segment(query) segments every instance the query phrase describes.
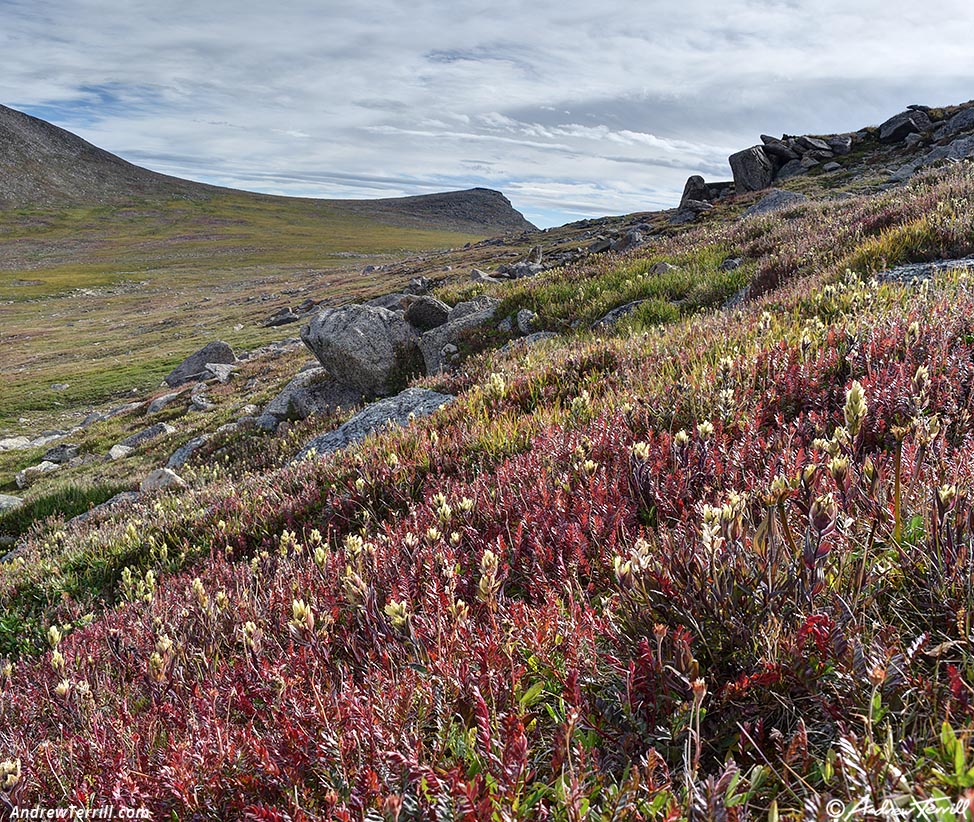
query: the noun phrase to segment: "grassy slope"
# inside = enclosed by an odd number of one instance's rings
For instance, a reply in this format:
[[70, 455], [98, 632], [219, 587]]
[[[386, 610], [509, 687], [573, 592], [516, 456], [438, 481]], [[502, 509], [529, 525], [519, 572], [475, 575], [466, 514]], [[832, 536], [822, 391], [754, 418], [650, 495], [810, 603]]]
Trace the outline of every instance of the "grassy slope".
[[[18, 662], [1, 682], [0, 754], [23, 762], [15, 800], [97, 801], [114, 794], [168, 815], [222, 818], [279, 809], [297, 818], [417, 817], [423, 810], [448, 818], [678, 818], [765, 817], [772, 808], [791, 819], [814, 815], [825, 802], [956, 800], [968, 783], [968, 735], [974, 731], [970, 510], [973, 297], [966, 277], [947, 277], [932, 288], [869, 285], [844, 270], [867, 276], [887, 264], [974, 251], [974, 218], [962, 204], [974, 194], [974, 173], [967, 166], [892, 194], [798, 207], [775, 217], [724, 224], [719, 217], [621, 259], [601, 259], [510, 287], [507, 307], [534, 306], [550, 328], [641, 296], [657, 300], [669, 310], [637, 317], [607, 339], [584, 333], [509, 356], [486, 353], [451, 377], [426, 382], [461, 395], [438, 416], [329, 459], [275, 470], [316, 423], [269, 440], [238, 434], [209, 453], [187, 493], [144, 503], [97, 528], [40, 530], [22, 561], [0, 571], [3, 647], [32, 655], [43, 649], [49, 624], [71, 634], [57, 650]], [[739, 284], [719, 263], [738, 256], [764, 297], [739, 312], [675, 317], [718, 303]], [[860, 426], [843, 409], [853, 380], [864, 385], [868, 410]], [[655, 282], [646, 272], [660, 258], [696, 274]]]
[[[120, 210], [114, 207], [73, 208], [62, 211], [0, 211], [0, 325], [4, 354], [0, 368], [5, 388], [0, 394], [0, 430], [13, 427], [21, 415], [88, 407], [136, 387], [141, 392], [155, 386], [179, 359], [213, 338], [223, 338], [235, 346], [250, 347], [282, 336], [281, 329], [261, 329], [260, 322], [280, 308], [310, 298], [340, 302], [387, 292], [400, 283], [380, 276], [362, 277], [359, 272], [368, 263], [379, 263], [421, 250], [461, 245], [477, 237], [457, 232], [404, 228], [349, 214], [333, 204], [227, 193], [208, 200], [175, 199], [161, 204], [136, 204]], [[51, 391], [53, 383], [70, 383], [67, 391]]]

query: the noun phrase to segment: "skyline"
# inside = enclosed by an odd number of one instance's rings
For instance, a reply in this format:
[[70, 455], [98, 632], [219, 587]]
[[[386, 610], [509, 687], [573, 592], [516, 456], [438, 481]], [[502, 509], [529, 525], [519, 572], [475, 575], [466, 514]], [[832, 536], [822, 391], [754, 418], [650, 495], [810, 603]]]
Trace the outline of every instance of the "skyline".
[[760, 133], [828, 133], [877, 124], [912, 103], [944, 105], [974, 98], [966, 38], [974, 23], [974, 9], [954, 0], [924, 6], [867, 0], [851, 11], [836, 0], [818, 3], [735, 0], [721, 4], [719, 20], [710, 1], [688, 0], [676, 8], [660, 2], [539, 2], [526, 9], [515, 3], [375, 1], [366, 10], [347, 3], [292, 0], [272, 9], [255, 2], [156, 3], [114, 0], [1, 0], [0, 44], [9, 60], [0, 84], [0, 102], [52, 122], [129, 161], [175, 176], [274, 194], [336, 198], [394, 197], [479, 186], [500, 189], [525, 216], [542, 227], [600, 215], [675, 207], [688, 175], [729, 180], [728, 154], [759, 142]]

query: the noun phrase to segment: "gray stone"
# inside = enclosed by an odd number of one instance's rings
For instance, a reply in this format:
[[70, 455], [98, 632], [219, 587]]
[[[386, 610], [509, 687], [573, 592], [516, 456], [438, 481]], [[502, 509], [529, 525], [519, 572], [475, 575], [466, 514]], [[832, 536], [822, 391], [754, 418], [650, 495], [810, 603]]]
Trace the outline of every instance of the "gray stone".
[[119, 444], [131, 448], [136, 448], [155, 438], [173, 433], [177, 430], [169, 424], [160, 422], [146, 428], [122, 440]]
[[16, 509], [23, 505], [23, 500], [20, 498], [12, 495], [0, 494], [0, 516]]
[[514, 330], [514, 315], [503, 318], [497, 327], [499, 331], [506, 334], [511, 334]]
[[820, 164], [818, 159], [811, 152], [804, 155], [800, 160], [800, 164], [803, 169], [808, 170], [817, 166]]
[[277, 327], [292, 323], [297, 322], [301, 319], [299, 315], [294, 312], [289, 306], [280, 310], [263, 322], [263, 327]]
[[718, 270], [725, 271], [732, 271], [738, 269], [742, 263], [742, 258], [728, 258], [721, 263]]
[[774, 189], [745, 211], [741, 217], [747, 217], [766, 214], [804, 202], [808, 200], [806, 196], [799, 193], [786, 191], [778, 189]]
[[952, 135], [960, 132], [974, 129], [974, 108], [966, 108], [957, 113], [944, 123], [942, 127], [944, 136]]
[[542, 246], [536, 245], [531, 250], [527, 258], [526, 262], [539, 265], [542, 263], [543, 253]]
[[31, 447], [31, 440], [27, 437], [21, 436], [0, 439], [0, 452], [11, 450], [22, 450]]
[[497, 298], [491, 297], [487, 295], [480, 295], [471, 300], [458, 303], [450, 310], [448, 322], [454, 322], [469, 315], [479, 313], [488, 310], [496, 309], [500, 302]]
[[826, 164], [822, 167], [824, 172], [831, 172], [839, 170], [842, 168], [841, 164], [833, 161]]
[[192, 439], [176, 450], [170, 457], [167, 463], [166, 467], [173, 470], [177, 470], [183, 467], [197, 450], [198, 450], [211, 439], [211, 435], [204, 434]]
[[309, 440], [295, 459], [302, 460], [312, 454], [324, 455], [363, 440], [372, 433], [389, 425], [406, 426], [412, 418], [427, 416], [454, 400], [453, 396], [418, 388], [409, 388], [395, 396], [370, 404], [337, 429]]
[[112, 461], [125, 458], [126, 457], [135, 451], [135, 448], [119, 444], [115, 444], [109, 451], [107, 455], [108, 459]]
[[933, 149], [922, 158], [921, 165], [929, 165], [942, 160], [956, 160], [974, 158], [974, 135], [959, 138], [945, 146], [938, 146]]
[[392, 311], [403, 311], [408, 304], [415, 298], [402, 292], [396, 292], [371, 299], [363, 303], [368, 306], [383, 308]]
[[471, 273], [471, 281], [476, 282], [496, 284], [503, 282], [503, 280], [488, 274], [478, 269], [473, 269]]
[[[774, 140], [771, 142], [766, 142], [763, 148], [765, 153], [774, 160], [776, 160], [778, 165], [782, 165], [792, 160], [796, 160], [800, 157], [799, 153], [780, 141]], [[765, 139], [763, 135], [761, 139]]]
[[669, 273], [678, 271], [679, 267], [663, 261], [656, 263], [649, 268], [648, 274], [652, 276], [658, 276]]
[[77, 457], [80, 451], [80, 445], [71, 443], [62, 443], [48, 450], [41, 459], [45, 461], [58, 464], [63, 464], [68, 462]]
[[[264, 408], [261, 416], [270, 415], [278, 421], [289, 420], [303, 420], [314, 414], [325, 414], [334, 412], [339, 408], [350, 408], [360, 403], [363, 399], [362, 392], [331, 379], [326, 369], [318, 367], [300, 373]], [[258, 426], [263, 426], [258, 417]]]
[[680, 203], [680, 207], [684, 206], [685, 202], [690, 201], [704, 201], [708, 199], [708, 187], [703, 177], [699, 175], [693, 175], [688, 178], [684, 188]]
[[420, 357], [418, 352], [416, 333], [402, 316], [383, 308], [359, 305], [352, 305], [320, 312], [302, 331], [302, 340], [335, 379], [367, 395], [389, 393], [402, 384], [412, 375], [420, 371]]
[[415, 328], [425, 331], [439, 326], [447, 322], [450, 312], [450, 307], [442, 301], [430, 296], [420, 296], [406, 309], [404, 317]]
[[172, 387], [176, 387], [190, 381], [206, 378], [206, 365], [212, 363], [229, 364], [235, 362], [236, 358], [232, 349], [228, 344], [222, 341], [215, 341], [208, 344], [187, 358], [165, 378], [165, 382]]
[[534, 277], [541, 273], [544, 269], [540, 263], [534, 263], [526, 261], [521, 261], [507, 267], [506, 273], [510, 279], [517, 279]]
[[680, 208], [670, 215], [667, 222], [671, 225], [682, 225], [693, 222], [697, 219], [699, 213], [701, 213], [688, 208]]
[[796, 146], [799, 152], [804, 153], [811, 151], [818, 151], [827, 152], [831, 155], [832, 151], [829, 145], [826, 141], [819, 138], [807, 136], [800, 136], [795, 139]]
[[418, 277], [410, 280], [404, 291], [408, 294], [416, 296], [421, 296], [427, 293], [431, 284], [430, 280], [425, 277]]
[[924, 142], [924, 139], [922, 135], [918, 133], [912, 133], [907, 135], [903, 142], [906, 145], [912, 148], [917, 146]]
[[738, 194], [761, 190], [770, 186], [774, 178], [774, 165], [761, 146], [755, 146], [731, 155], [729, 161], [733, 174], [736, 190]]
[[776, 180], [784, 180], [792, 177], [801, 175], [806, 173], [806, 169], [802, 164], [800, 160], [794, 160], [787, 163], [779, 169], [776, 175]]
[[149, 473], [140, 485], [140, 492], [146, 493], [158, 492], [186, 487], [186, 483], [179, 475], [169, 468], [158, 468]]
[[592, 254], [603, 253], [610, 250], [612, 243], [611, 239], [604, 237], [597, 237], [586, 249], [588, 253]]
[[632, 313], [642, 305], [648, 302], [648, 300], [637, 300], [617, 307], [609, 311], [592, 325], [592, 330], [601, 330], [609, 328], [617, 323], [622, 319]]
[[535, 330], [535, 326], [538, 318], [536, 313], [528, 309], [522, 309], [517, 312], [515, 321], [518, 330], [523, 336], [531, 333]]
[[152, 414], [157, 413], [161, 411], [173, 402], [183, 396], [184, 391], [178, 391], [165, 394], [152, 400], [149, 404], [147, 413]]
[[226, 383], [232, 378], [233, 374], [237, 369], [237, 365], [218, 363], [206, 363], [206, 373], [210, 378], [214, 378], [221, 383]]
[[15, 475], [15, 483], [19, 489], [25, 489], [34, 483], [37, 479], [46, 474], [56, 471], [60, 466], [54, 463], [46, 461], [42, 461], [41, 463], [24, 469]]
[[[611, 250], [617, 252], [623, 252], [639, 246], [644, 242], [644, 237], [642, 233], [635, 229], [630, 229], [620, 238], [614, 241], [611, 246]], [[712, 207], [707, 202], [708, 208]]]
[[850, 154], [853, 140], [851, 135], [832, 135], [826, 139], [826, 143], [835, 155], [842, 156]]
[[931, 130], [932, 124], [929, 118], [924, 112], [915, 110], [908, 110], [890, 118], [879, 127], [879, 137], [882, 142], [892, 143], [904, 140], [908, 134]]
[[420, 336], [419, 345], [427, 374], [441, 373], [450, 361], [450, 354], [443, 349], [449, 345], [457, 346], [467, 331], [487, 324], [492, 321], [499, 301], [493, 300], [489, 302], [482, 302], [483, 307], [478, 310], [463, 313], [454, 319], [453, 314], [463, 303], [458, 304], [451, 312], [451, 321]]

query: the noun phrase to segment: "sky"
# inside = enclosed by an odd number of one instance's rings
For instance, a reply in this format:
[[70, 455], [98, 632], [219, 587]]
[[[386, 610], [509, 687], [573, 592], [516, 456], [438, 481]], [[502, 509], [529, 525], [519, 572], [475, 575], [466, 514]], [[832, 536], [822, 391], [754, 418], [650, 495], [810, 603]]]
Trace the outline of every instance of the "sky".
[[879, 123], [912, 103], [943, 105], [974, 99], [974, 4], [969, 0], [545, 0], [259, 0], [0, 0], [0, 102], [55, 123], [132, 162], [175, 176], [274, 194], [336, 198], [392, 197], [482, 186], [499, 189], [531, 220], [542, 227], [590, 217], [674, 207], [690, 174], [729, 180], [728, 154], [759, 142], [759, 134], [833, 133]]

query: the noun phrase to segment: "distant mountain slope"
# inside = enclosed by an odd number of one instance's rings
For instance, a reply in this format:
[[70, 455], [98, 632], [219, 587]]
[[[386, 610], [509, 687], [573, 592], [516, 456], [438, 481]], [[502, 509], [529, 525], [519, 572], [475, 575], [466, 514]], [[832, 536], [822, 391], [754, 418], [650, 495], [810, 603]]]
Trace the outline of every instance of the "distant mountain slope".
[[[140, 199], [177, 196], [198, 199], [207, 199], [233, 190], [164, 175], [132, 164], [46, 121], [0, 105], [0, 208], [53, 207], [68, 205], [107, 205]], [[464, 191], [379, 200], [329, 200], [321, 201], [359, 216], [408, 227], [441, 229], [486, 235], [534, 228], [500, 192], [478, 188]], [[262, 199], [291, 201], [295, 199], [253, 194]]]

